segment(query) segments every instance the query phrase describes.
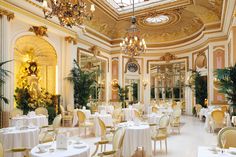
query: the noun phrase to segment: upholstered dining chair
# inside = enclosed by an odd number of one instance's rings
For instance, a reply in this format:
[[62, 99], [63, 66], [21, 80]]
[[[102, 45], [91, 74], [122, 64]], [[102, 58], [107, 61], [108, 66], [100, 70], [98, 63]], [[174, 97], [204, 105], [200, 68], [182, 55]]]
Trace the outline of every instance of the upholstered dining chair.
[[48, 117], [48, 110], [44, 107], [39, 107], [36, 109], [35, 110], [36, 115], [41, 115], [39, 114], [44, 115], [47, 117]]
[[[116, 157], [121, 157], [121, 152], [123, 144], [123, 142], [125, 134], [125, 128], [121, 127], [122, 128], [118, 128], [114, 133], [112, 139], [112, 150], [108, 151], [104, 151], [100, 153], [97, 154], [97, 156], [101, 157], [105, 156]], [[95, 156], [98, 150], [99, 145], [101, 145], [101, 143], [97, 142], [94, 144], [96, 145], [96, 149], [94, 153], [93, 152], [92, 157]]]
[[122, 120], [123, 114], [121, 109], [119, 108], [116, 109], [115, 108], [112, 114], [113, 124], [115, 125], [121, 122]]
[[195, 107], [196, 115], [198, 118], [202, 118], [200, 116], [200, 112], [202, 108], [203, 107], [199, 104], [196, 104]]
[[11, 153], [22, 153], [23, 157], [29, 157], [29, 153], [30, 149], [26, 148], [14, 148], [6, 150], [5, 151], [1, 142], [0, 144], [0, 157], [4, 157], [4, 154], [8, 152]]
[[181, 109], [183, 113], [186, 111], [186, 105], [185, 101], [182, 101], [181, 104]]
[[175, 101], [173, 101], [171, 106], [173, 110], [177, 105], [177, 102]]
[[222, 105], [221, 107], [221, 111], [225, 112], [224, 113], [228, 112], [228, 107], [226, 105]]
[[69, 111], [72, 115], [74, 111], [74, 105], [70, 104], [69, 104], [66, 106], [68, 113]]
[[234, 127], [224, 127], [226, 128], [222, 128], [219, 132], [217, 138], [218, 145], [217, 143], [217, 145], [221, 148], [228, 149], [230, 147], [236, 147], [236, 128]]
[[154, 106], [152, 108], [152, 112], [155, 113], [159, 112], [158, 111], [158, 108]]
[[80, 131], [80, 128], [84, 128], [85, 132], [85, 136], [86, 136], [86, 132], [87, 128], [90, 128], [94, 126], [95, 125], [91, 122], [86, 120], [86, 116], [85, 113], [79, 110], [77, 112], [78, 119], [78, 123], [79, 129]]
[[167, 131], [169, 124], [169, 116], [167, 115], [165, 115], [161, 117], [159, 121], [159, 126], [156, 131], [152, 136], [151, 138], [154, 142], [154, 154], [156, 151], [156, 142], [159, 141], [160, 141], [160, 147], [162, 150], [162, 143], [163, 139], [165, 142], [165, 146], [166, 152], [167, 154], [167, 143], [168, 131]]
[[10, 112], [10, 118], [12, 118], [18, 116], [22, 116], [23, 115], [23, 111], [21, 109], [15, 108]]
[[180, 121], [181, 113], [181, 109], [175, 109], [175, 111], [174, 109], [170, 119], [170, 124], [172, 131], [172, 132], [176, 129], [177, 129], [179, 134], [180, 134]]
[[213, 132], [217, 129], [220, 129], [224, 127], [225, 125], [225, 113], [223, 111], [219, 110], [216, 110], [212, 111], [211, 115], [211, 119], [210, 124], [211, 132]]
[[68, 123], [69, 121], [69, 126], [72, 126], [73, 117], [73, 113], [65, 111], [64, 107], [61, 105], [60, 104], [60, 108], [62, 117], [62, 125], [64, 128], [66, 120]]
[[39, 137], [39, 143], [43, 143], [50, 142], [56, 139], [55, 138], [55, 137], [57, 134], [61, 125], [61, 118], [62, 120], [61, 114], [60, 114], [56, 116], [53, 121], [53, 124], [48, 126], [43, 126], [40, 128]]

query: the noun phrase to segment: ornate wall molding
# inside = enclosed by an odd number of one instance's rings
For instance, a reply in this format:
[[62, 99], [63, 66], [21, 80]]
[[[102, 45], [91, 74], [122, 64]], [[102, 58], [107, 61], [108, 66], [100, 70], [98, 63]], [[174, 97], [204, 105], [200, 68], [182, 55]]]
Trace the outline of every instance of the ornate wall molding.
[[65, 42], [66, 41], [69, 43], [73, 43], [73, 45], [76, 45], [78, 42], [79, 41], [75, 38], [70, 36], [66, 36], [65, 38]]
[[14, 13], [4, 9], [0, 8], [0, 17], [5, 16], [6, 16], [8, 21], [15, 19], [14, 18]]
[[41, 36], [41, 37], [45, 36], [48, 37], [47, 32], [47, 27], [45, 26], [33, 26], [29, 28], [29, 31], [35, 33], [36, 36]]
[[90, 50], [90, 54], [91, 53], [95, 56], [99, 56], [100, 54], [99, 48], [98, 47], [94, 45], [95, 46], [93, 46], [88, 50]]
[[170, 53], [165, 53], [161, 58], [160, 56], [160, 61], [164, 61], [169, 62], [172, 60], [175, 60], [176, 58], [176, 56]]

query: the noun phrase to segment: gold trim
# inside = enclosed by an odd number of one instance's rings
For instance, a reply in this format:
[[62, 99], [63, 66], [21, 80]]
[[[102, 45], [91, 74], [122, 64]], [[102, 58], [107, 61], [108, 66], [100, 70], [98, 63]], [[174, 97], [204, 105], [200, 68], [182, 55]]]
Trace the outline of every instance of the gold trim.
[[29, 31], [35, 33], [36, 36], [41, 36], [41, 37], [45, 36], [48, 37], [47, 32], [47, 27], [45, 26], [33, 26], [29, 28]]
[[35, 14], [35, 13], [28, 11], [8, 1], [6, 1], [0, 0], [0, 5], [11, 10], [11, 11], [19, 13], [29, 17], [33, 19], [39, 21], [37, 22], [44, 23], [46, 25], [50, 26], [54, 28], [70, 35], [74, 37], [78, 36], [77, 35], [77, 32], [71, 30], [61, 26], [58, 24], [54, 22], [47, 20], [40, 16]]
[[78, 43], [78, 39], [75, 38], [70, 36], [66, 36], [65, 38], [65, 42], [66, 41], [69, 43], [73, 43], [73, 45], [76, 45]]
[[13, 20], [15, 16], [13, 15], [15, 14], [7, 10], [0, 8], [0, 17], [4, 16], [5, 15], [6, 16], [8, 21]]

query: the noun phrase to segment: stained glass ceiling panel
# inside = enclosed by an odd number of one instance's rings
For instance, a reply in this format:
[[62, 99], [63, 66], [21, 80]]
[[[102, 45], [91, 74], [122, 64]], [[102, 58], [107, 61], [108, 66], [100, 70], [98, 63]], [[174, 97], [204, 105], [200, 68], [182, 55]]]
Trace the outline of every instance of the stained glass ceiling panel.
[[[110, 3], [113, 8], [117, 9], [117, 11], [122, 12], [122, 11], [126, 11], [130, 10], [131, 12], [132, 8], [133, 0], [105, 0], [109, 3]], [[135, 7], [135, 11], [137, 8], [146, 7], [147, 7], [151, 5], [158, 4], [160, 4], [172, 2], [177, 0], [134, 0]]]

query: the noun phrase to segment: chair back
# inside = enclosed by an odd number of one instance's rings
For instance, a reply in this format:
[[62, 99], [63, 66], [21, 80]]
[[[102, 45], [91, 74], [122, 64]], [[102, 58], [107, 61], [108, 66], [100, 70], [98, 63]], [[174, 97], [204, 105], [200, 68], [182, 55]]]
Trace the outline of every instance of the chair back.
[[226, 105], [222, 105], [224, 106], [221, 106], [221, 111], [225, 112], [224, 113], [228, 111], [228, 107]]
[[169, 116], [167, 115], [165, 115], [161, 117], [159, 121], [159, 128], [167, 128], [169, 124]]
[[181, 115], [181, 109], [174, 109], [172, 115], [174, 117], [180, 117]]
[[199, 104], [196, 104], [195, 109], [198, 114], [202, 108], [203, 107]]
[[62, 116], [65, 112], [65, 110], [63, 106], [61, 104], [60, 107], [60, 109]]
[[221, 149], [222, 147], [223, 149], [222, 138], [224, 138], [225, 142], [224, 148], [227, 149], [230, 147], [236, 147], [236, 127], [226, 127], [222, 129], [221, 129], [218, 134], [217, 141], [218, 139], [218, 145]]
[[155, 113], [159, 112], [158, 111], [158, 108], [154, 106], [152, 108], [152, 112]]
[[4, 152], [2, 143], [0, 143], [0, 157], [4, 157]]
[[123, 142], [125, 134], [125, 128], [123, 127], [119, 128], [114, 132], [114, 133], [112, 141], [113, 150], [120, 150], [123, 144]]
[[181, 101], [181, 109], [184, 110], [186, 109], [186, 104], [184, 100], [182, 103]]
[[171, 106], [173, 110], [177, 105], [177, 102], [175, 101], [173, 101]]
[[86, 117], [85, 113], [79, 110], [78, 109], [77, 113], [79, 124], [81, 124], [85, 123]]
[[60, 127], [61, 125], [61, 121], [62, 117], [60, 113], [59, 115], [56, 116], [53, 121], [53, 128], [55, 129]]
[[213, 112], [212, 110], [211, 116], [214, 121], [216, 124], [220, 124], [223, 123], [225, 115], [223, 111], [219, 110], [214, 110]]
[[70, 104], [68, 104], [67, 107], [67, 111], [72, 112], [74, 111], [74, 105]]
[[98, 117], [98, 120], [101, 131], [101, 139], [105, 139], [106, 135], [106, 126], [104, 122]]
[[10, 118], [12, 118], [18, 116], [22, 116], [23, 115], [23, 111], [21, 109], [15, 108], [10, 112]]
[[36, 109], [35, 110], [36, 115], [42, 114], [43, 115], [48, 116], [48, 110], [44, 107], [40, 107]]
[[134, 111], [134, 114], [135, 118], [141, 118], [141, 113], [136, 109], [132, 110]]

